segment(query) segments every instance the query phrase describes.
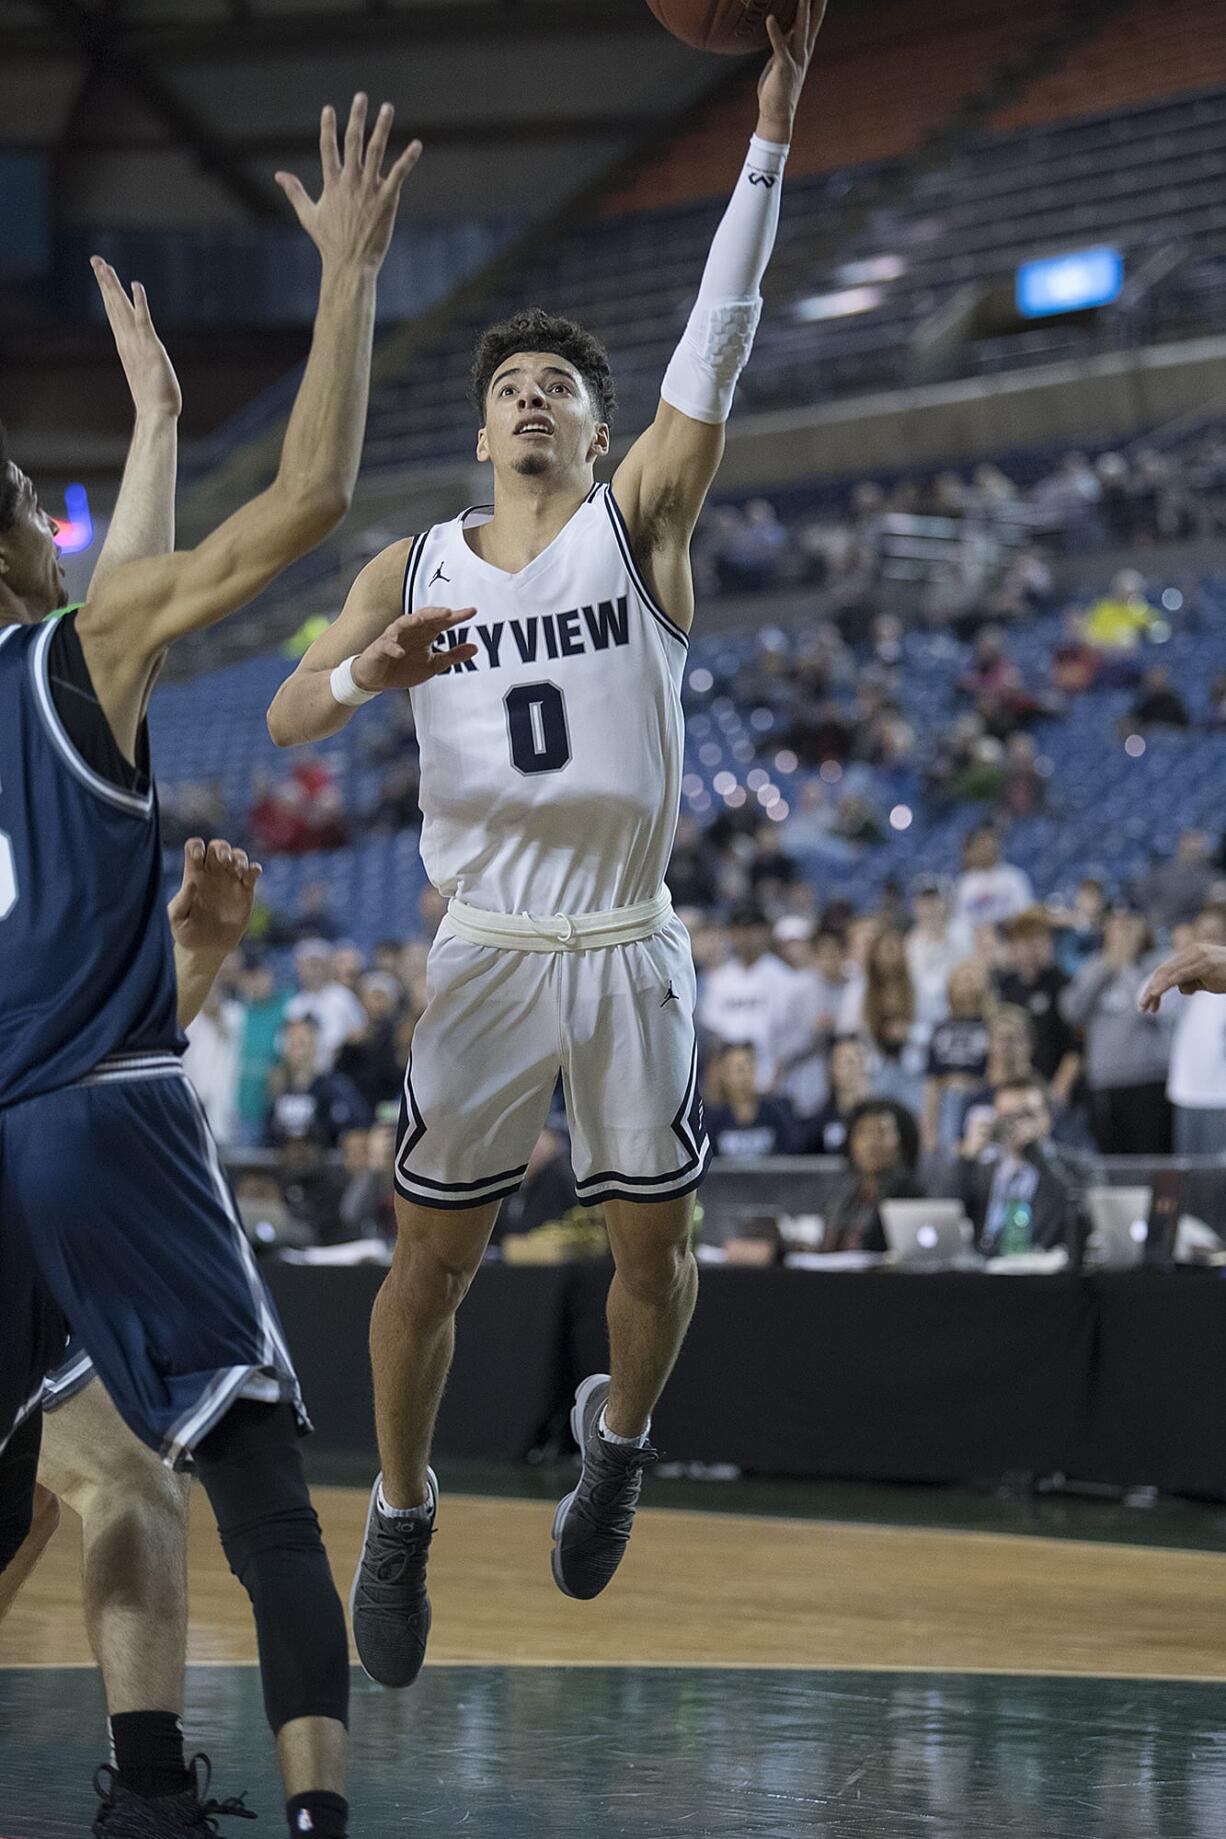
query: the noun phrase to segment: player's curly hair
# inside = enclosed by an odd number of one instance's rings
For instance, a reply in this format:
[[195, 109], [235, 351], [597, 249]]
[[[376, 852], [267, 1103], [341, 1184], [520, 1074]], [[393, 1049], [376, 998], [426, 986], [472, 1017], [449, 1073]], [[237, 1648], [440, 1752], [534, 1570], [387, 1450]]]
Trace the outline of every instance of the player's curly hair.
[[0, 423], [0, 534], [7, 532], [16, 520], [19, 497], [19, 488], [14, 474], [10, 469], [7, 436], [3, 423]]
[[553, 352], [566, 359], [584, 378], [598, 421], [611, 423], [616, 407], [616, 394], [607, 351], [600, 340], [575, 322], [535, 306], [516, 313], [509, 318], [487, 328], [477, 340], [471, 374], [471, 396], [479, 414], [484, 418], [488, 389], [499, 366], [516, 351]]

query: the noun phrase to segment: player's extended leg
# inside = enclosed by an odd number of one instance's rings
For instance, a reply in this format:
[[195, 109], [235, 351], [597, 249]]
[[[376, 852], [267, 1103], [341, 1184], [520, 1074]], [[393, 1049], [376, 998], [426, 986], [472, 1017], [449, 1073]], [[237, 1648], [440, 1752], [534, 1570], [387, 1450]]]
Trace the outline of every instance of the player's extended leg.
[[133, 1794], [149, 1797], [183, 1794], [190, 1785], [181, 1731], [187, 1627], [187, 1515], [189, 1478], [173, 1473], [127, 1427], [100, 1383], [95, 1380], [46, 1416], [39, 1479], [81, 1518], [83, 1533], [83, 1601], [87, 1634], [104, 1682], [118, 1779]]
[[645, 1469], [657, 1459], [648, 1442], [651, 1415], [677, 1359], [697, 1298], [698, 1272], [691, 1244], [693, 1193], [655, 1202], [605, 1201], [606, 1217], [616, 1268], [608, 1300], [611, 1375], [593, 1374], [578, 1390], [571, 1424], [584, 1459], [578, 1487], [560, 1503], [554, 1520], [553, 1576], [565, 1594], [588, 1601], [609, 1584], [628, 1545]]
[[407, 1687], [420, 1673], [431, 1623], [425, 1569], [439, 1495], [429, 1456], [436, 1418], [454, 1351], [456, 1313], [483, 1258], [498, 1211], [498, 1201], [466, 1209], [446, 1210], [422, 1206], [396, 1195], [397, 1239], [393, 1264], [375, 1302], [370, 1328], [377, 1432], [382, 1469], [372, 1491], [362, 1556], [351, 1593], [352, 1622], [359, 1657], [369, 1677], [386, 1686]]
[[[180, 1716], [182, 1710], [187, 1621], [186, 1531], [189, 1478], [171, 1472], [127, 1427], [97, 1380], [46, 1417], [39, 1479], [81, 1518], [83, 1530], [83, 1598], [87, 1633], [105, 1683], [111, 1717], [155, 1706]], [[169, 1789], [139, 1789], [146, 1794]]]
[[36, 1484], [43, 1415], [35, 1409], [12, 1433], [0, 1453], [0, 1621], [6, 1614], [20, 1588], [37, 1563], [59, 1522], [59, 1504]]
[[653, 1410], [672, 1371], [694, 1311], [698, 1287], [698, 1269], [691, 1243], [694, 1201], [693, 1193], [662, 1202], [638, 1203], [610, 1199], [604, 1206], [616, 1269], [607, 1304], [611, 1370], [609, 1396], [604, 1409], [604, 1428], [615, 1436], [635, 1442], [646, 1435]]

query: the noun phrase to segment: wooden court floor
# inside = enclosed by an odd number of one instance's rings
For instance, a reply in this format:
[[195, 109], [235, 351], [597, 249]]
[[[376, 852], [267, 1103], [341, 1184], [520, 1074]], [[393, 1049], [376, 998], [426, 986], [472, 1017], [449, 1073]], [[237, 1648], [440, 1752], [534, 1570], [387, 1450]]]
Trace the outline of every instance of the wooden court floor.
[[[1226, 1830], [1226, 1555], [1049, 1538], [647, 1508], [641, 1513], [630, 1554], [610, 1593], [591, 1605], [563, 1599], [549, 1578], [549, 1503], [445, 1494], [431, 1570], [435, 1617], [430, 1666], [410, 1694], [383, 1694], [354, 1672], [354, 1835], [454, 1833], [470, 1838], [694, 1839], [701, 1834], [841, 1839], [966, 1839], [1009, 1834], [1045, 1839], [1202, 1839]], [[102, 1701], [79, 1622], [78, 1543], [68, 1521], [0, 1633], [0, 1834], [5, 1839], [55, 1839], [89, 1830], [88, 1778], [102, 1754]], [[192, 1517], [191, 1739], [214, 1754], [225, 1793], [249, 1786], [268, 1834], [281, 1831], [245, 1598], [227, 1573], [202, 1496]], [[350, 1489], [318, 1489], [316, 1495], [343, 1596], [360, 1543], [366, 1494]]]

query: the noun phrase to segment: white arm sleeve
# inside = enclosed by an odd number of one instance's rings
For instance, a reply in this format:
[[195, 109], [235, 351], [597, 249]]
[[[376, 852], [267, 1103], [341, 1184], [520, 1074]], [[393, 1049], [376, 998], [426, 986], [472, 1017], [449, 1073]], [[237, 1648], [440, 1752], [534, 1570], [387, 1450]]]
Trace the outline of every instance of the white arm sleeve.
[[787, 145], [766, 141], [753, 135], [748, 156], [726, 212], [715, 235], [695, 305], [681, 342], [667, 368], [661, 393], [665, 401], [691, 419], [714, 425], [727, 421], [737, 381], [748, 360], [761, 311], [760, 284], [775, 244]]

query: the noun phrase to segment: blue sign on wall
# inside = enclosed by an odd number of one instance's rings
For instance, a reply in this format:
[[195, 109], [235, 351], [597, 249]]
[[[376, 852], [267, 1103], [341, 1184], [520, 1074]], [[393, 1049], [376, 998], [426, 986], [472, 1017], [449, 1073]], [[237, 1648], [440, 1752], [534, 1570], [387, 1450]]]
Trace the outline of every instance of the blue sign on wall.
[[1016, 295], [1018, 311], [1023, 317], [1032, 318], [1081, 311], [1109, 304], [1118, 298], [1124, 282], [1124, 259], [1121, 251], [1108, 247], [1098, 247], [1025, 263], [1017, 270]]

